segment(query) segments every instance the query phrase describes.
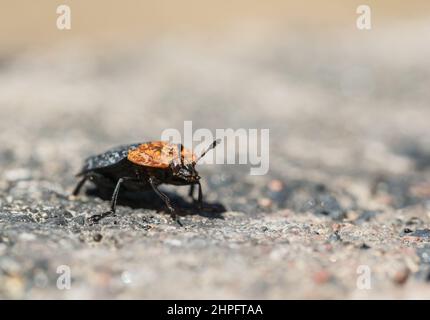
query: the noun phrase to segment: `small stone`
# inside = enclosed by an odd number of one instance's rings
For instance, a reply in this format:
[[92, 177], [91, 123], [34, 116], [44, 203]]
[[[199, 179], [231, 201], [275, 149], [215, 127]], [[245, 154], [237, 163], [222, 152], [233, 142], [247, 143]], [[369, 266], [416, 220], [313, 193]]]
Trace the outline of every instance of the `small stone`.
[[363, 250], [366, 250], [372, 248], [370, 246], [365, 243], [362, 243], [359, 248]]
[[330, 241], [328, 242], [333, 242], [342, 241], [342, 240], [338, 232], [337, 231], [335, 232], [330, 235], [328, 240]]
[[360, 224], [364, 222], [368, 222], [372, 219], [378, 214], [381, 212], [369, 210], [364, 210], [355, 220], [355, 222], [358, 224]]
[[80, 225], [84, 225], [85, 223], [85, 217], [83, 216], [78, 216], [74, 218], [73, 221], [78, 224]]
[[393, 280], [396, 284], [401, 285], [402, 285], [406, 282], [408, 278], [410, 273], [409, 269], [405, 268], [399, 270], [394, 273]]
[[272, 205], [272, 201], [268, 198], [260, 198], [258, 201], [259, 206], [262, 207], [266, 208], [271, 206]]
[[121, 281], [125, 284], [129, 284], [133, 281], [132, 280], [130, 272], [126, 271], [125, 271], [121, 273]]
[[63, 212], [64, 217], [68, 219], [74, 218], [73, 217], [73, 215], [72, 211], [66, 210]]
[[426, 246], [428, 247], [418, 248], [417, 250], [417, 254], [420, 259], [421, 263], [430, 265], [430, 247]]
[[30, 233], [23, 233], [19, 235], [19, 239], [23, 241], [33, 241], [37, 238], [36, 237], [34, 234]]
[[278, 192], [282, 191], [284, 186], [282, 181], [275, 179], [273, 180], [271, 180], [268, 186], [270, 190], [274, 192]]
[[98, 233], [94, 235], [93, 238], [94, 241], [99, 242], [102, 240], [103, 236], [99, 233]]
[[163, 242], [166, 244], [177, 247], [182, 245], [182, 242], [180, 240], [174, 239], [167, 239]]
[[223, 212], [223, 216], [226, 218], [230, 217], [233, 218], [244, 217], [247, 215], [244, 212], [240, 211], [228, 211], [224, 213]]
[[326, 283], [331, 280], [331, 275], [328, 271], [324, 270], [323, 270], [316, 272], [313, 276], [313, 281], [317, 284], [322, 284]]
[[345, 211], [340, 205], [336, 198], [328, 194], [318, 195], [315, 199], [308, 201], [304, 207], [304, 211], [308, 211], [312, 212], [317, 215], [321, 215], [328, 216], [335, 220], [342, 220], [346, 215]]
[[63, 217], [65, 216], [58, 216], [51, 220], [51, 224], [52, 223], [55, 225], [63, 226], [67, 225], [67, 220]]
[[342, 226], [342, 225], [338, 223], [334, 223], [332, 226], [332, 230], [335, 232], [341, 231], [340, 230]]

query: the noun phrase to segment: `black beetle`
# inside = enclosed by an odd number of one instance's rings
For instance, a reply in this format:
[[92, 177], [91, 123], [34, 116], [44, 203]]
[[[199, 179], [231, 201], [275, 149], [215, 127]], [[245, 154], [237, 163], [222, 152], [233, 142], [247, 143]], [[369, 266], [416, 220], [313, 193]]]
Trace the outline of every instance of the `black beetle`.
[[199, 186], [198, 197], [198, 202], [201, 208], [202, 202], [202, 190], [199, 176], [195, 168], [196, 163], [210, 150], [218, 144], [220, 140], [215, 140], [198, 158], [189, 150], [184, 148], [182, 144], [174, 144], [163, 141], [156, 141], [119, 146], [104, 153], [87, 158], [82, 169], [77, 175], [83, 177], [79, 182], [73, 192], [74, 196], [78, 195], [81, 188], [87, 180], [92, 181], [96, 186], [113, 189], [111, 201], [111, 209], [104, 213], [91, 216], [89, 222], [94, 223], [107, 216], [115, 213], [117, 200], [120, 187], [133, 191], [153, 189], [164, 202], [169, 210], [173, 218], [177, 221], [175, 210], [171, 204], [169, 198], [157, 187], [162, 184], [183, 185], [190, 185], [189, 195], [193, 197], [195, 184]]

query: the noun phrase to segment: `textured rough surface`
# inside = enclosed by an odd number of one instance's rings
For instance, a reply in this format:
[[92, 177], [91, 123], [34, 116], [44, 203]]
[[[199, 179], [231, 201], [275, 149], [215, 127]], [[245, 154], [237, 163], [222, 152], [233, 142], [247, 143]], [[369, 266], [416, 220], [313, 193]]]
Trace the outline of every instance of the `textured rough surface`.
[[[430, 32], [421, 25], [402, 25], [388, 30], [379, 29], [363, 35], [324, 34], [314, 38], [302, 33], [252, 39], [233, 39], [221, 44], [196, 45], [188, 42], [162, 41], [142, 47], [108, 52], [83, 50], [78, 46], [0, 57], [0, 298], [397, 298], [429, 298], [430, 292], [430, 107], [430, 42], [421, 38]], [[85, 217], [108, 210], [108, 202], [94, 196], [88, 183], [88, 192], [75, 199], [69, 197], [84, 158], [125, 142], [158, 140], [164, 128], [182, 128], [184, 120], [193, 120], [193, 128], [270, 128], [270, 172], [263, 176], [250, 176], [248, 166], [226, 165], [204, 165], [200, 168], [207, 205], [199, 212], [189, 203], [186, 188], [165, 188], [175, 203], [183, 209], [182, 228], [177, 226], [163, 211], [163, 203], [150, 192], [119, 203], [117, 217], [110, 217], [93, 226], [86, 224]], [[57, 290], [57, 268], [63, 265], [70, 267], [72, 278], [70, 290]], [[358, 277], [370, 269], [371, 289], [362, 289], [363, 279]]]

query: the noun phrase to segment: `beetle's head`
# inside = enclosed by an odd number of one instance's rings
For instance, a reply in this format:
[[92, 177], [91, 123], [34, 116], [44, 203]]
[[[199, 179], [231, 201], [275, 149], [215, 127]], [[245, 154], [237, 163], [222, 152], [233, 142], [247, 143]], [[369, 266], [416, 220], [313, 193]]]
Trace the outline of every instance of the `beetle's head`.
[[199, 175], [195, 168], [196, 163], [209, 151], [215, 147], [221, 140], [215, 140], [197, 159], [191, 162], [191, 161], [185, 163], [182, 151], [184, 150], [182, 144], [178, 144], [178, 154], [180, 155], [177, 160], [172, 162], [171, 167], [174, 179], [186, 183], [190, 184], [194, 183], [198, 183], [200, 179]]
[[191, 183], [197, 183], [200, 179], [200, 177], [195, 169], [195, 167], [193, 163], [188, 163], [190, 164], [177, 165], [173, 165], [172, 168], [173, 176], [175, 180], [178, 180], [178, 182]]

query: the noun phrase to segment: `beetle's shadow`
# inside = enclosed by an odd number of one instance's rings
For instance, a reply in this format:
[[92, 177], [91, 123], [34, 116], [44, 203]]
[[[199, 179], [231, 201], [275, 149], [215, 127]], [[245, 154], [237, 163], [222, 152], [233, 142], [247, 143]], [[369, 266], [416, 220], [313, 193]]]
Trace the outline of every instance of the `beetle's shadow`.
[[[191, 215], [198, 215], [209, 218], [213, 218], [224, 219], [222, 214], [227, 211], [224, 205], [217, 202], [211, 203], [204, 201], [203, 205], [203, 209], [199, 209], [197, 204], [191, 203], [191, 197], [188, 202], [182, 197], [174, 193], [166, 191], [163, 191], [171, 201], [172, 204], [177, 210], [178, 215], [182, 216]], [[155, 210], [159, 212], [168, 212], [165, 204], [156, 193], [150, 190], [149, 191], [135, 192], [121, 191], [117, 200], [118, 205], [130, 207], [134, 209], [146, 209]], [[110, 201], [112, 196], [113, 190], [106, 190], [95, 188], [87, 189], [85, 193], [90, 196], [95, 196], [107, 201]]]

